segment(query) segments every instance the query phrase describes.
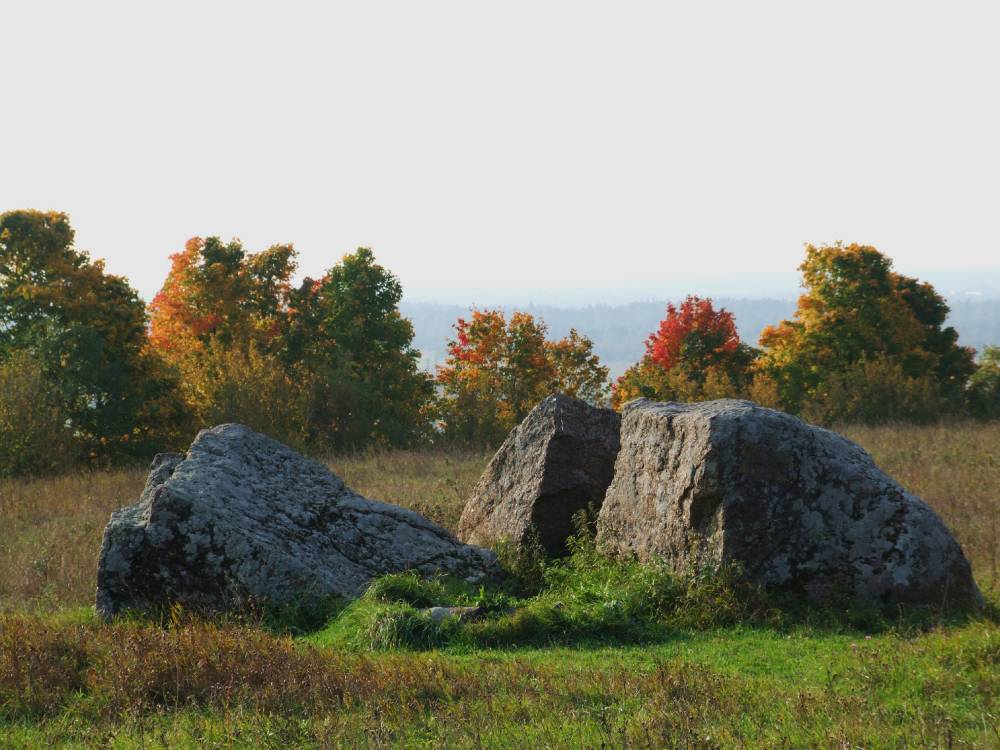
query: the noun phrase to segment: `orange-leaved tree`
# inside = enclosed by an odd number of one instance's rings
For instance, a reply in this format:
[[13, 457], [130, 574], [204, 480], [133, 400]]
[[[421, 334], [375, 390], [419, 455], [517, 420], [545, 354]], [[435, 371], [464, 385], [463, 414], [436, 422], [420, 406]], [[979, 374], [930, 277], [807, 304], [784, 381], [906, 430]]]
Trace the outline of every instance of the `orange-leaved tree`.
[[562, 392], [598, 404], [606, 401], [608, 372], [593, 352], [592, 342], [573, 329], [567, 337], [557, 341], [546, 341], [547, 325], [526, 312], [514, 312], [508, 321], [502, 310], [473, 310], [469, 318], [460, 318], [455, 325], [455, 338], [449, 342], [447, 362], [438, 368], [438, 383], [441, 393], [439, 407], [445, 435], [452, 439], [475, 444], [497, 444], [541, 400], [550, 394]]
[[[302, 448], [307, 430], [301, 423], [301, 409], [290, 408], [306, 401], [311, 380], [305, 371], [279, 358], [288, 325], [288, 302], [295, 265], [295, 252], [291, 245], [277, 245], [258, 253], [247, 253], [238, 239], [225, 243], [217, 237], [193, 238], [186, 243], [184, 250], [171, 256], [171, 267], [162, 287], [149, 306], [151, 347], [176, 371], [188, 413], [198, 428], [224, 421], [238, 421]], [[264, 402], [278, 398], [278, 403]]]
[[724, 309], [716, 309], [710, 299], [689, 295], [680, 305], [668, 304], [666, 315], [655, 332], [647, 339], [645, 356], [619, 378], [614, 387], [612, 401], [616, 408], [638, 396], [662, 400], [692, 401], [707, 398], [741, 395], [747, 387], [750, 376], [749, 369], [754, 357], [754, 350], [740, 340], [732, 314]]
[[217, 237], [201, 238], [195, 237], [187, 242], [184, 250], [171, 256], [171, 268], [163, 286], [150, 305], [150, 339], [156, 349], [170, 362], [179, 363], [214, 339], [231, 346], [246, 346], [252, 341], [266, 349], [279, 347], [285, 328], [292, 275], [296, 269], [295, 252], [291, 245], [277, 245], [258, 253], [246, 253], [238, 239], [225, 244]]
[[[944, 410], [961, 408], [966, 381], [974, 370], [973, 350], [958, 345], [958, 334], [945, 324], [949, 306], [930, 284], [893, 272], [891, 260], [872, 246], [839, 243], [827, 246], [806, 246], [806, 259], [800, 267], [805, 293], [800, 296], [794, 318], [763, 330], [760, 341], [764, 352], [758, 364], [778, 385], [783, 405], [818, 421], [829, 422], [849, 420], [880, 421], [887, 419], [930, 418]], [[898, 383], [887, 392], [887, 382]]]

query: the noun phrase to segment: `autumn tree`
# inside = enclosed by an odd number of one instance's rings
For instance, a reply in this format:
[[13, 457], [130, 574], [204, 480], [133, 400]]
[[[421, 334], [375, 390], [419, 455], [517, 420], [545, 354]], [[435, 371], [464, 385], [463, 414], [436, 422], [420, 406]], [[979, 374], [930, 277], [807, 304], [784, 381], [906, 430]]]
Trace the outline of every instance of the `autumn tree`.
[[[789, 410], [818, 409], [826, 421], [845, 419], [875, 421], [931, 411], [949, 403], [956, 409], [963, 399], [965, 384], [974, 369], [973, 350], [957, 345], [957, 331], [944, 325], [949, 309], [931, 285], [893, 272], [891, 260], [871, 246], [837, 244], [830, 246], [807, 246], [805, 260], [800, 267], [805, 292], [799, 299], [795, 317], [763, 330], [760, 341], [764, 353], [759, 366], [778, 382], [783, 402]], [[880, 390], [880, 397], [856, 402], [856, 407], [843, 412], [830, 408], [838, 391], [853, 387], [878, 370], [901, 384], [896, 405], [887, 403], [888, 395]], [[913, 406], [916, 393], [929, 394], [920, 410]]]
[[207, 426], [237, 421], [299, 450], [306, 450], [318, 447], [314, 427], [322, 391], [315, 375], [300, 364], [287, 365], [275, 354], [266, 351], [253, 341], [243, 347], [223, 344], [220, 338], [212, 338], [200, 349], [197, 358], [197, 370], [186, 384], [186, 394], [197, 409], [198, 425]]
[[401, 316], [398, 307], [403, 290], [397, 277], [376, 262], [371, 249], [362, 248], [345, 256], [319, 280], [307, 279], [291, 295], [289, 332], [284, 343], [284, 357], [288, 363], [301, 363], [318, 378], [316, 387], [324, 391], [323, 413], [316, 426], [325, 441], [334, 447], [343, 448], [370, 444], [402, 445], [418, 441], [427, 431], [434, 392], [433, 379], [419, 368], [420, 352], [413, 347], [414, 330], [409, 320]]
[[646, 352], [642, 360], [628, 370], [615, 384], [613, 402], [616, 408], [628, 401], [641, 396], [661, 400], [691, 401], [742, 394], [748, 385], [750, 377], [749, 368], [755, 352], [740, 340], [732, 314], [724, 309], [715, 310], [711, 300], [689, 295], [679, 306], [668, 304], [666, 315], [655, 332], [646, 341]]
[[174, 384], [147, 346], [145, 307], [135, 291], [123, 277], [107, 274], [101, 261], [94, 261], [74, 246], [74, 233], [66, 214], [25, 210], [0, 214], [0, 360], [8, 360], [18, 352], [28, 352], [55, 390], [59, 407], [84, 455], [94, 459], [147, 455], [178, 437], [182, 415], [174, 393]]
[[237, 239], [227, 243], [214, 237], [189, 240], [184, 251], [173, 256], [170, 274], [152, 304], [151, 340], [164, 357], [183, 373], [184, 394], [200, 425], [236, 420], [295, 445], [320, 449], [347, 449], [374, 443], [398, 445], [416, 441], [427, 429], [433, 386], [430, 376], [419, 370], [419, 352], [412, 347], [413, 327], [397, 310], [403, 292], [397, 278], [377, 263], [367, 247], [346, 256], [320, 279], [306, 278], [298, 287], [291, 284], [297, 258], [291, 245], [277, 245], [258, 253], [247, 253]]
[[610, 386], [608, 368], [602, 365], [598, 356], [593, 350], [593, 343], [588, 337], [580, 335], [574, 327], [565, 338], [555, 341], [546, 341], [547, 356], [555, 370], [554, 391], [579, 398], [594, 405], [605, 405], [608, 400]]
[[245, 347], [252, 341], [266, 350], [276, 349], [283, 345], [292, 275], [296, 270], [295, 251], [291, 245], [276, 245], [257, 253], [247, 253], [238, 239], [225, 244], [218, 237], [196, 238], [187, 241], [184, 250], [171, 256], [171, 268], [163, 286], [150, 305], [150, 338], [154, 346], [169, 361], [178, 365], [187, 357], [196, 353], [210, 341], [216, 339], [223, 345]]
[[[219, 237], [194, 238], [186, 243], [184, 250], [171, 256], [171, 267], [162, 287], [149, 306], [151, 347], [177, 372], [186, 408], [196, 426], [203, 427], [227, 421], [237, 421], [299, 447], [304, 447], [304, 425], [289, 425], [289, 419], [276, 420], [261, 399], [278, 397], [280, 402], [300, 404], [308, 398], [311, 383], [280, 357], [288, 327], [288, 302], [295, 265], [295, 251], [291, 245], [276, 245], [257, 253], [246, 252], [238, 239], [225, 243]], [[289, 408], [286, 418], [295, 411]]]
[[43, 475], [67, 468], [78, 459], [81, 447], [74, 438], [72, 429], [58, 390], [51, 382], [45, 366], [28, 351], [13, 351], [0, 362], [0, 478], [27, 475]]
[[606, 400], [608, 371], [593, 352], [592, 342], [574, 330], [560, 341], [546, 341], [547, 327], [543, 322], [524, 312], [514, 312], [508, 321], [501, 310], [473, 310], [470, 318], [460, 318], [455, 325], [455, 338], [449, 342], [447, 362], [438, 369], [438, 383], [441, 390], [440, 411], [446, 434], [449, 438], [475, 444], [496, 444], [541, 400], [551, 394], [561, 392], [596, 403]]

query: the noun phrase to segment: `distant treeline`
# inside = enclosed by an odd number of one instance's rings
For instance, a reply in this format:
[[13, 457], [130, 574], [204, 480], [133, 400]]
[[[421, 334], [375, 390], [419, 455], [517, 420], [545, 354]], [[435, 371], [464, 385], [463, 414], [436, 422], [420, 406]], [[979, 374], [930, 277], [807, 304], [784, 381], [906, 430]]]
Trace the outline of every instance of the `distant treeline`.
[[[635, 302], [618, 305], [601, 304], [575, 307], [547, 305], [501, 306], [504, 311], [523, 310], [545, 321], [552, 335], [565, 336], [573, 328], [592, 340], [594, 351], [609, 368], [613, 377], [620, 375], [644, 354], [646, 338], [655, 330], [663, 316], [668, 300]], [[431, 367], [444, 361], [447, 355], [447, 341], [453, 337], [455, 320], [468, 312], [468, 308], [459, 305], [404, 300], [400, 305], [401, 313], [412, 321], [415, 333], [413, 345], [422, 352], [424, 367]], [[1000, 299], [948, 299], [949, 313], [946, 324], [958, 330], [960, 343], [980, 351], [986, 346], [1000, 341]], [[753, 299], [716, 297], [715, 306], [732, 312], [741, 340], [757, 342], [763, 329], [777, 321], [793, 316], [796, 306], [795, 300], [768, 298]]]
[[195, 236], [171, 257], [171, 268], [155, 298], [146, 306], [128, 279], [108, 273], [103, 262], [76, 248], [70, 220], [64, 213], [21, 210], [0, 214], [0, 476], [48, 473], [81, 463], [93, 466], [147, 459], [158, 451], [184, 449], [199, 428], [237, 421], [308, 452], [351, 451], [365, 447], [457, 443], [494, 446], [544, 397], [558, 392], [616, 408], [636, 397], [689, 402], [724, 397], [748, 398], [822, 424], [1000, 416], [1000, 347], [969, 347], [1000, 340], [996, 327], [1000, 302], [948, 305], [931, 284], [894, 272], [890, 258], [865, 245], [808, 246], [801, 267], [803, 293], [798, 300], [714, 300], [692, 296], [673, 302], [579, 308], [473, 309], [439, 305], [401, 304], [403, 286], [367, 247], [345, 254], [318, 276], [297, 281], [297, 253], [290, 243], [250, 252], [237, 240]]

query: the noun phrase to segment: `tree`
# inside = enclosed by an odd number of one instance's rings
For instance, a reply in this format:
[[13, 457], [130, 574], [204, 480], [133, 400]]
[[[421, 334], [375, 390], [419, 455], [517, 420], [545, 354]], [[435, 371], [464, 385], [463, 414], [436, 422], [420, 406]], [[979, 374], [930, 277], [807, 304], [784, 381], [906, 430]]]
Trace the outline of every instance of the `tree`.
[[994, 419], [1000, 417], [1000, 346], [987, 346], [983, 349], [975, 372], [968, 380], [968, 402], [970, 414], [975, 418], [984, 419]]
[[185, 385], [192, 402], [198, 406], [198, 424], [213, 425], [237, 421], [299, 450], [315, 447], [314, 422], [318, 411], [317, 399], [323, 392], [315, 376], [302, 365], [288, 366], [275, 355], [264, 351], [254, 341], [245, 347], [224, 345], [219, 338], [207, 342], [199, 352], [198, 367], [191, 372]]
[[281, 345], [286, 326], [291, 280], [296, 268], [294, 248], [290, 245], [275, 245], [262, 252], [247, 254], [238, 239], [225, 244], [217, 237], [202, 238], [194, 237], [186, 243], [184, 251], [171, 256], [171, 268], [163, 286], [150, 305], [150, 339], [154, 347], [170, 362], [183, 367], [185, 358], [198, 353], [209, 340], [217, 339], [224, 345], [246, 347], [252, 341], [268, 351]]
[[345, 257], [319, 280], [306, 279], [291, 295], [289, 333], [284, 343], [283, 356], [288, 363], [300, 363], [323, 379], [328, 393], [324, 417], [316, 422], [329, 444], [339, 448], [355, 447], [371, 443], [402, 445], [420, 440], [426, 434], [434, 388], [431, 376], [419, 369], [420, 352], [412, 346], [414, 334], [411, 322], [401, 316], [398, 307], [403, 291], [397, 277], [377, 263], [369, 248], [361, 248]]
[[4, 361], [0, 362], [0, 478], [23, 475], [42, 475], [66, 468], [77, 459], [79, 447], [73, 437], [58, 391], [49, 381], [44, 365], [26, 351], [15, 351]]
[[861, 367], [861, 363], [881, 362], [883, 368], [896, 362], [902, 377], [915, 381], [929, 378], [938, 396], [957, 404], [961, 399], [967, 379], [974, 369], [973, 350], [958, 346], [955, 329], [943, 326], [949, 309], [931, 285], [893, 272], [891, 260], [872, 247], [854, 244], [846, 246], [839, 243], [831, 246], [807, 246], [806, 258], [801, 267], [804, 289], [793, 320], [763, 330], [760, 342], [764, 350], [760, 367], [777, 381], [784, 404], [791, 410], [799, 410], [808, 402], [824, 396], [831, 381]]
[[591, 341], [574, 330], [560, 341], [546, 341], [547, 327], [543, 322], [524, 312], [514, 312], [508, 322], [501, 310], [473, 310], [470, 319], [460, 318], [455, 325], [456, 337], [449, 342], [447, 362], [438, 368], [438, 383], [441, 390], [440, 411], [446, 435], [452, 439], [475, 444], [496, 444], [541, 400], [551, 394], [560, 392], [579, 397], [597, 404], [603, 403], [607, 392], [607, 368], [601, 366]]
[[646, 343], [646, 353], [641, 361], [629, 369], [616, 383], [612, 400], [615, 407], [640, 396], [662, 400], [691, 401], [737, 395], [744, 390], [750, 377], [749, 368], [755, 352], [740, 340], [732, 314], [723, 309], [716, 310], [711, 300], [689, 295], [679, 306], [668, 304], [667, 312], [657, 331], [650, 335]]
[[[173, 256], [170, 274], [151, 305], [153, 344], [183, 375], [185, 397], [198, 422], [206, 425], [224, 419], [241, 420], [299, 445], [322, 449], [347, 449], [374, 443], [399, 445], [416, 441], [425, 432], [434, 388], [430, 376], [419, 371], [419, 352], [412, 347], [413, 329], [397, 310], [403, 292], [397, 278], [377, 263], [370, 249], [363, 248], [345, 257], [319, 280], [307, 278], [296, 288], [290, 281], [296, 268], [294, 247], [280, 244], [258, 253], [247, 253], [237, 239], [226, 244], [216, 237], [190, 239], [184, 251]], [[254, 404], [253, 381], [244, 376], [251, 371], [262, 377], [259, 396], [279, 399], [272, 405]], [[279, 415], [282, 400], [296, 406]]]
[[579, 398], [595, 406], [607, 405], [610, 386], [609, 381], [609, 369], [601, 364], [598, 355], [593, 352], [593, 342], [587, 337], [580, 335], [574, 327], [565, 338], [552, 342], [546, 341], [547, 356], [555, 370], [555, 379], [554, 388], [556, 392]]
[[862, 358], [842, 371], [829, 374], [822, 382], [810, 399], [802, 405], [801, 413], [804, 418], [818, 424], [833, 424], [856, 423], [872, 424], [901, 421], [914, 422], [932, 422], [949, 409], [949, 404], [934, 378], [928, 375], [912, 376], [907, 374], [899, 359], [883, 356]]
[[147, 347], [145, 308], [135, 291], [123, 277], [106, 274], [102, 261], [91, 261], [86, 253], [73, 248], [74, 234], [65, 213], [23, 210], [0, 214], [0, 359], [9, 359], [15, 352], [29, 352], [54, 386], [73, 435], [88, 456], [95, 459], [147, 455], [175, 439], [181, 429], [173, 382]]

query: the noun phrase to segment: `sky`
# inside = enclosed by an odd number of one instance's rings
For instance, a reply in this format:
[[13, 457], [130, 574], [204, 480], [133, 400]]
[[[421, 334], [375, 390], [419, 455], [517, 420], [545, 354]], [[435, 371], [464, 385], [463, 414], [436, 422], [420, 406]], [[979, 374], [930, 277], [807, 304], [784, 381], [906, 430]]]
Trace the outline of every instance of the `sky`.
[[620, 301], [667, 296], [686, 286], [744, 297], [766, 296], [793, 283], [805, 242], [855, 241], [874, 245], [893, 258], [899, 271], [926, 277], [945, 272], [1000, 281], [1000, 186], [999, 5], [993, 2], [541, 2], [502, 2], [224, 3], [49, 2], [0, 0], [0, 209], [55, 209], [69, 213], [81, 247], [133, 282], [147, 300], [160, 287], [174, 253], [192, 236], [239, 237], [251, 252], [285, 241], [296, 244], [302, 274], [316, 276], [359, 245], [372, 247], [379, 261], [400, 276], [408, 299], [463, 303]]

